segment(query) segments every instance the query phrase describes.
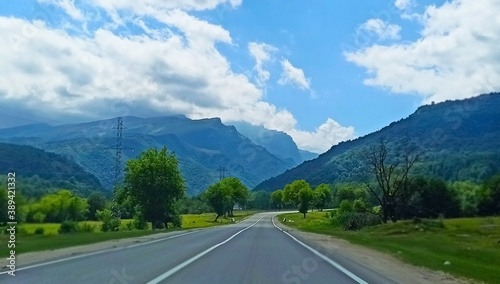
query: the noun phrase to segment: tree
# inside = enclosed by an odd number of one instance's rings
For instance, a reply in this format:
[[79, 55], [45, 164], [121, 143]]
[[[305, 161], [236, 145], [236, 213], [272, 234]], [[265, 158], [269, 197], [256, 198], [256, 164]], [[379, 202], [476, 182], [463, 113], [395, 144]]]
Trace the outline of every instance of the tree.
[[379, 191], [367, 181], [366, 185], [376, 198], [382, 209], [380, 216], [384, 224], [390, 219], [395, 223], [399, 218], [396, 211], [398, 206], [405, 198], [404, 193], [407, 192], [408, 186], [411, 179], [410, 175], [411, 170], [420, 158], [420, 154], [408, 143], [403, 143], [402, 153], [395, 153], [390, 157], [390, 149], [385, 141], [382, 139], [378, 145], [372, 146], [363, 152], [364, 159], [375, 178]]
[[233, 216], [233, 208], [236, 203], [239, 203], [240, 205], [245, 204], [249, 197], [250, 193], [247, 187], [243, 185], [239, 179], [235, 178], [226, 178], [212, 185], [206, 190], [204, 194], [205, 198], [211, 207], [213, 208], [217, 215], [215, 221], [221, 216], [225, 214], [231, 217]]
[[309, 187], [304, 187], [302, 188], [301, 188], [298, 195], [299, 195], [299, 212], [304, 214], [303, 215], [305, 219], [306, 217], [306, 213], [308, 212], [309, 208], [314, 196], [314, 194], [313, 190]]
[[97, 220], [97, 218], [96, 214], [98, 210], [102, 211], [106, 206], [107, 201], [105, 195], [101, 192], [92, 192], [87, 199], [87, 202], [89, 206], [89, 210], [87, 219], [92, 220]]
[[500, 214], [500, 174], [492, 177], [485, 182], [482, 188], [481, 201], [479, 202], [478, 209], [480, 215], [485, 216], [496, 215]]
[[57, 192], [43, 196], [39, 201], [34, 203], [29, 206], [29, 211], [27, 217], [28, 221], [44, 222], [55, 222], [59, 223], [67, 220], [76, 221], [84, 220], [88, 213], [88, 205], [85, 199], [74, 195], [70, 190], [61, 190]]
[[266, 210], [269, 208], [270, 204], [270, 193], [263, 191], [257, 191], [255, 192], [251, 192], [250, 197], [247, 203], [249, 208], [255, 209]]
[[332, 198], [331, 189], [329, 185], [327, 184], [321, 184], [315, 188], [314, 191], [314, 205], [318, 210], [322, 211], [329, 202], [331, 202]]
[[283, 206], [283, 190], [277, 190], [271, 193], [271, 202], [274, 208], [276, 208], [280, 211]]
[[223, 216], [229, 206], [231, 202], [231, 196], [228, 188], [223, 186], [220, 182], [214, 184], [209, 186], [209, 187], [204, 193], [204, 197], [208, 203], [213, 209], [217, 215], [214, 222], [218, 220], [219, 217]]
[[310, 190], [310, 185], [304, 180], [296, 180], [290, 184], [286, 185], [283, 191], [283, 197], [284, 203], [288, 203], [292, 204], [297, 207], [299, 206], [300, 202], [300, 196], [299, 194], [301, 189], [305, 188], [309, 188]]
[[174, 154], [169, 153], [164, 146], [161, 150], [153, 149], [149, 149], [140, 154], [139, 158], [129, 160], [126, 165], [125, 174], [124, 194], [130, 196], [133, 206], [137, 205], [146, 221], [151, 222], [153, 230], [158, 227], [163, 227], [172, 213], [176, 212], [175, 207], [175, 203], [185, 195], [185, 182], [181, 174], [178, 166], [178, 162]]

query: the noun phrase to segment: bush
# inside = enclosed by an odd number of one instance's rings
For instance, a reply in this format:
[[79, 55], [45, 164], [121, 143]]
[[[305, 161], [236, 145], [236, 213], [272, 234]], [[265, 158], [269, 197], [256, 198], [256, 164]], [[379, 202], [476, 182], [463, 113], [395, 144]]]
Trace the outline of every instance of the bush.
[[118, 231], [120, 226], [121, 221], [118, 218], [114, 217], [112, 212], [108, 209], [101, 210], [103, 211], [98, 210], [96, 214], [98, 220], [102, 222], [101, 229], [103, 232], [112, 231]]
[[96, 227], [97, 226], [88, 223], [84, 223], [79, 226], [78, 231], [83, 232], [94, 232]]
[[[15, 231], [16, 235], [28, 235], [28, 232], [24, 228], [17, 226], [15, 226]], [[10, 230], [10, 226], [6, 226], [2, 231], [4, 235], [5, 234], [9, 235], [10, 233], [9, 228]]]
[[37, 227], [34, 232], [35, 235], [43, 235], [45, 233], [45, 229], [42, 227]]
[[350, 213], [343, 213], [334, 218], [334, 223], [342, 226], [344, 230], [358, 230], [364, 227], [368, 226], [372, 226], [382, 223], [379, 217], [372, 214], [368, 213], [348, 212]]
[[134, 215], [133, 226], [135, 229], [140, 230], [144, 230], [148, 228], [148, 224], [146, 220], [143, 218], [142, 214], [141, 214], [138, 213]]
[[68, 221], [68, 220], [62, 222], [58, 230], [58, 234], [76, 233], [78, 230], [78, 222], [72, 221]]

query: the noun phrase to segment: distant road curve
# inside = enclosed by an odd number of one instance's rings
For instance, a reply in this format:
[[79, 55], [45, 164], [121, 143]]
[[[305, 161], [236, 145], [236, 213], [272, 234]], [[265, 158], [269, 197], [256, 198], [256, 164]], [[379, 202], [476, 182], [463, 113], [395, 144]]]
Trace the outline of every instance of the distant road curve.
[[68, 283], [72, 284], [91, 283], [127, 284], [132, 283], [185, 283], [189, 284], [208, 283], [254, 283], [258, 284], [279, 283], [395, 283], [365, 266], [339, 256], [329, 254], [279, 228], [273, 217], [279, 213], [268, 212], [257, 214], [237, 224], [195, 231], [187, 234], [180, 232], [177, 236], [146, 244], [140, 244], [127, 248], [107, 251], [18, 268], [15, 277], [7, 275], [5, 271], [0, 273], [0, 283]]

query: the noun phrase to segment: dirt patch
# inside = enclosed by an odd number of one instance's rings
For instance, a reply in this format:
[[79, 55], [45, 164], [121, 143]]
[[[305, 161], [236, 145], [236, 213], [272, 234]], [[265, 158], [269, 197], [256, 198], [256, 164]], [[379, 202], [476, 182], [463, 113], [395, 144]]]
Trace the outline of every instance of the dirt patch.
[[327, 235], [305, 232], [280, 224], [278, 225], [293, 235], [306, 239], [332, 254], [340, 255], [357, 263], [361, 264], [386, 277], [398, 283], [432, 284], [436, 283], [453, 284], [462, 284], [481, 283], [470, 280], [454, 277], [444, 272], [431, 270], [426, 268], [418, 267], [407, 264], [392, 256], [358, 245], [353, 244], [345, 240], [337, 238]]

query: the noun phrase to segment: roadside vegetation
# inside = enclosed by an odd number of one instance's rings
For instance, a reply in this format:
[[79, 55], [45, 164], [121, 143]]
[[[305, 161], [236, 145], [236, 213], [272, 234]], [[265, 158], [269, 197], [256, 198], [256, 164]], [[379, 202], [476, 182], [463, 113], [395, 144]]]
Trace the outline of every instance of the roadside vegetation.
[[369, 226], [355, 231], [344, 229], [333, 216], [337, 216], [333, 211], [327, 212], [310, 212], [305, 220], [301, 213], [295, 213], [283, 214], [278, 216], [279, 221], [290, 227], [309, 232], [332, 235], [349, 241], [355, 244], [361, 245], [387, 253], [397, 258], [414, 265], [442, 271], [455, 275], [488, 283], [500, 283], [498, 259], [500, 259], [500, 217], [437, 219], [422, 219], [418, 218], [391, 223]]
[[[221, 180], [213, 184], [200, 196], [186, 196], [185, 181], [179, 169], [176, 157], [165, 148], [160, 150], [150, 149], [144, 152], [136, 159], [129, 160], [126, 165], [124, 181], [116, 186], [111, 199], [101, 192], [93, 192], [85, 197], [67, 189], [52, 190], [42, 195], [25, 195], [22, 186], [17, 188], [15, 200], [16, 208], [16, 245], [15, 249], [18, 254], [33, 251], [39, 251], [93, 243], [107, 240], [134, 237], [169, 231], [199, 228], [235, 223], [253, 214], [264, 207], [269, 208], [269, 195], [253, 194], [238, 179], [230, 177]], [[9, 199], [5, 191], [0, 191], [0, 244], [5, 244], [8, 240], [7, 223], [7, 208]], [[7, 245], [1, 245], [0, 250], [0, 257], [6, 256], [8, 252]], [[6, 185], [6, 177], [0, 176], [0, 181]]]
[[[391, 143], [381, 140], [380, 143], [366, 147], [359, 158], [365, 163], [370, 170], [366, 175], [353, 182], [317, 186], [312, 191], [313, 199], [309, 198], [312, 186], [304, 180], [297, 180], [272, 193], [273, 204], [292, 205], [299, 213], [280, 215], [279, 219], [287, 225], [301, 230], [337, 236], [362, 245], [390, 253], [401, 259], [410, 263], [490, 283], [500, 283], [498, 259], [500, 259], [500, 191], [500, 175], [493, 175], [479, 184], [468, 180], [447, 182], [442, 179], [415, 175], [414, 171], [424, 155], [418, 148], [408, 143], [396, 149]], [[309, 209], [334, 208], [324, 212], [308, 212]], [[329, 194], [321, 194], [319, 189], [324, 187], [329, 188]], [[318, 201], [325, 195], [324, 203]]]

